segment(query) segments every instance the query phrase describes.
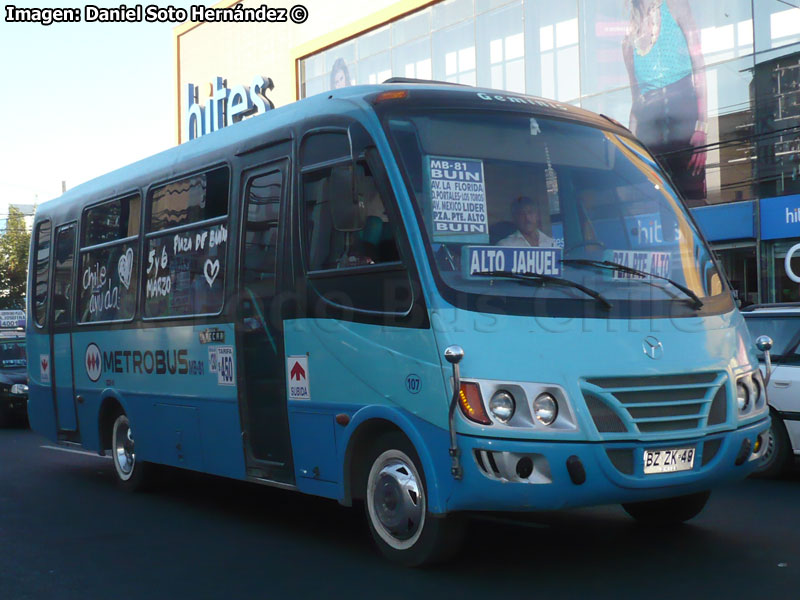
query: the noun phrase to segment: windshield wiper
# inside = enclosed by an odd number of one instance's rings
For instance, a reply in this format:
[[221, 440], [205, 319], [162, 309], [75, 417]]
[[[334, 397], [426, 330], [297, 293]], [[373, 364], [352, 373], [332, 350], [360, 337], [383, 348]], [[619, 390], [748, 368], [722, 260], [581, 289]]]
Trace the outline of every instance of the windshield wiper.
[[698, 309], [702, 307], [704, 303], [692, 290], [670, 278], [641, 270], [611, 261], [605, 260], [601, 261], [588, 259], [563, 259], [561, 264], [570, 264], [577, 265], [592, 266], [604, 269], [626, 273], [644, 278], [650, 278], [663, 280], [669, 283], [689, 297], [693, 301], [694, 307]]
[[475, 276], [490, 277], [502, 277], [515, 280], [527, 285], [536, 285], [546, 283], [550, 283], [567, 287], [572, 287], [579, 290], [600, 302], [608, 310], [612, 309], [612, 304], [603, 296], [598, 292], [581, 284], [571, 280], [559, 277], [529, 272], [489, 271], [472, 274]]

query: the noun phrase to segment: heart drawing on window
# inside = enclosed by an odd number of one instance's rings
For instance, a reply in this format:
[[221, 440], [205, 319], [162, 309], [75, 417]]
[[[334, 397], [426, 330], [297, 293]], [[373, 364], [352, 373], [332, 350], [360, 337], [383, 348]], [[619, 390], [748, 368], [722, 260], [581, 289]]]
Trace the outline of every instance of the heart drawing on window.
[[209, 286], [213, 286], [213, 284], [219, 272], [220, 268], [220, 264], [218, 258], [213, 261], [206, 259], [204, 267], [204, 275]]
[[119, 257], [118, 264], [118, 271], [119, 279], [126, 289], [129, 289], [131, 278], [134, 254], [132, 248], [128, 248], [126, 252]]

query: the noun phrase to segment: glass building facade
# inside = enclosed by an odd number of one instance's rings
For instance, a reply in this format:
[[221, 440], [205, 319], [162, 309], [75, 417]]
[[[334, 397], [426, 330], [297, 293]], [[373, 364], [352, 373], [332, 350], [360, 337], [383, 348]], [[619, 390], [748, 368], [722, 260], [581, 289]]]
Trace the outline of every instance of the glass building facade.
[[516, 93], [557, 99], [612, 117], [630, 128], [653, 152], [671, 176], [713, 246], [742, 303], [800, 301], [800, 247], [794, 259], [791, 249], [800, 242], [800, 0], [487, 0], [443, 0], [299, 59], [297, 66], [300, 98], [341, 86], [378, 83], [392, 77], [429, 79], [501, 89]]

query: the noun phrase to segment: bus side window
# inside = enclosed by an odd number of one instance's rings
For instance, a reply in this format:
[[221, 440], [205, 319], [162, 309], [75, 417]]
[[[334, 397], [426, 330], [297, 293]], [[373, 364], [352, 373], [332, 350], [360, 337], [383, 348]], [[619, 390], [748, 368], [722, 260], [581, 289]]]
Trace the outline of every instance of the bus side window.
[[334, 166], [304, 175], [304, 197], [306, 208], [306, 224], [309, 265], [310, 271], [358, 267], [398, 261], [399, 255], [392, 227], [387, 216], [385, 205], [365, 162], [358, 162], [355, 171], [355, 196], [352, 201], [363, 211], [363, 220], [360, 227], [343, 229], [337, 226], [333, 206], [332, 190], [342, 188], [333, 179], [350, 177], [350, 165]]
[[110, 200], [86, 208], [83, 215], [77, 296], [77, 323], [129, 320], [134, 316], [138, 286], [139, 247], [138, 240], [140, 227], [141, 197], [138, 193]]
[[212, 170], [184, 177], [152, 189], [148, 195], [144, 251], [142, 258], [144, 284], [140, 292], [143, 298], [143, 318], [169, 318], [219, 314], [223, 309], [229, 224], [227, 218], [230, 174], [227, 167], [219, 167]]
[[[345, 133], [326, 132], [308, 136], [300, 149], [303, 162], [302, 195], [303, 254], [311, 286], [317, 294], [334, 304], [387, 314], [406, 314], [413, 301], [410, 276], [402, 262], [397, 242], [399, 229], [393, 221], [394, 212], [381, 191], [385, 184], [378, 185], [377, 174], [371, 172], [372, 159], [362, 158], [354, 162], [350, 153], [349, 141]], [[315, 163], [307, 164], [309, 157], [313, 157]]]
[[44, 326], [46, 321], [48, 290], [48, 278], [50, 259], [51, 231], [51, 223], [48, 221], [40, 223], [37, 227], [35, 253], [36, 268], [34, 284], [33, 305], [34, 318], [37, 325]]
[[76, 228], [73, 224], [57, 228], [56, 238], [54, 278], [53, 285], [53, 325], [62, 325], [70, 323], [70, 315], [72, 296], [72, 284], [74, 260], [74, 249]]
[[247, 284], [263, 282], [269, 287], [268, 292], [274, 293], [278, 235], [278, 225], [282, 187], [282, 172], [277, 170], [253, 180], [248, 187], [247, 202], [247, 218], [244, 230], [245, 240], [245, 248], [243, 280]]

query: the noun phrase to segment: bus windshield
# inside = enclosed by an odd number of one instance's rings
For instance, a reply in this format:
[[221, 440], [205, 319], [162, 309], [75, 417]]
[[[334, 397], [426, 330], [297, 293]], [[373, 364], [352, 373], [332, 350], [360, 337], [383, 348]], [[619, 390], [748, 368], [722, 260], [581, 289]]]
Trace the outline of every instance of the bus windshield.
[[521, 112], [440, 110], [407, 110], [383, 115], [383, 121], [415, 201], [438, 285], [455, 304], [489, 312], [519, 311], [525, 314], [585, 314], [589, 310], [598, 317], [665, 314], [687, 316], [730, 309], [730, 297], [709, 251], [663, 173], [646, 150], [630, 138], [588, 125]]

